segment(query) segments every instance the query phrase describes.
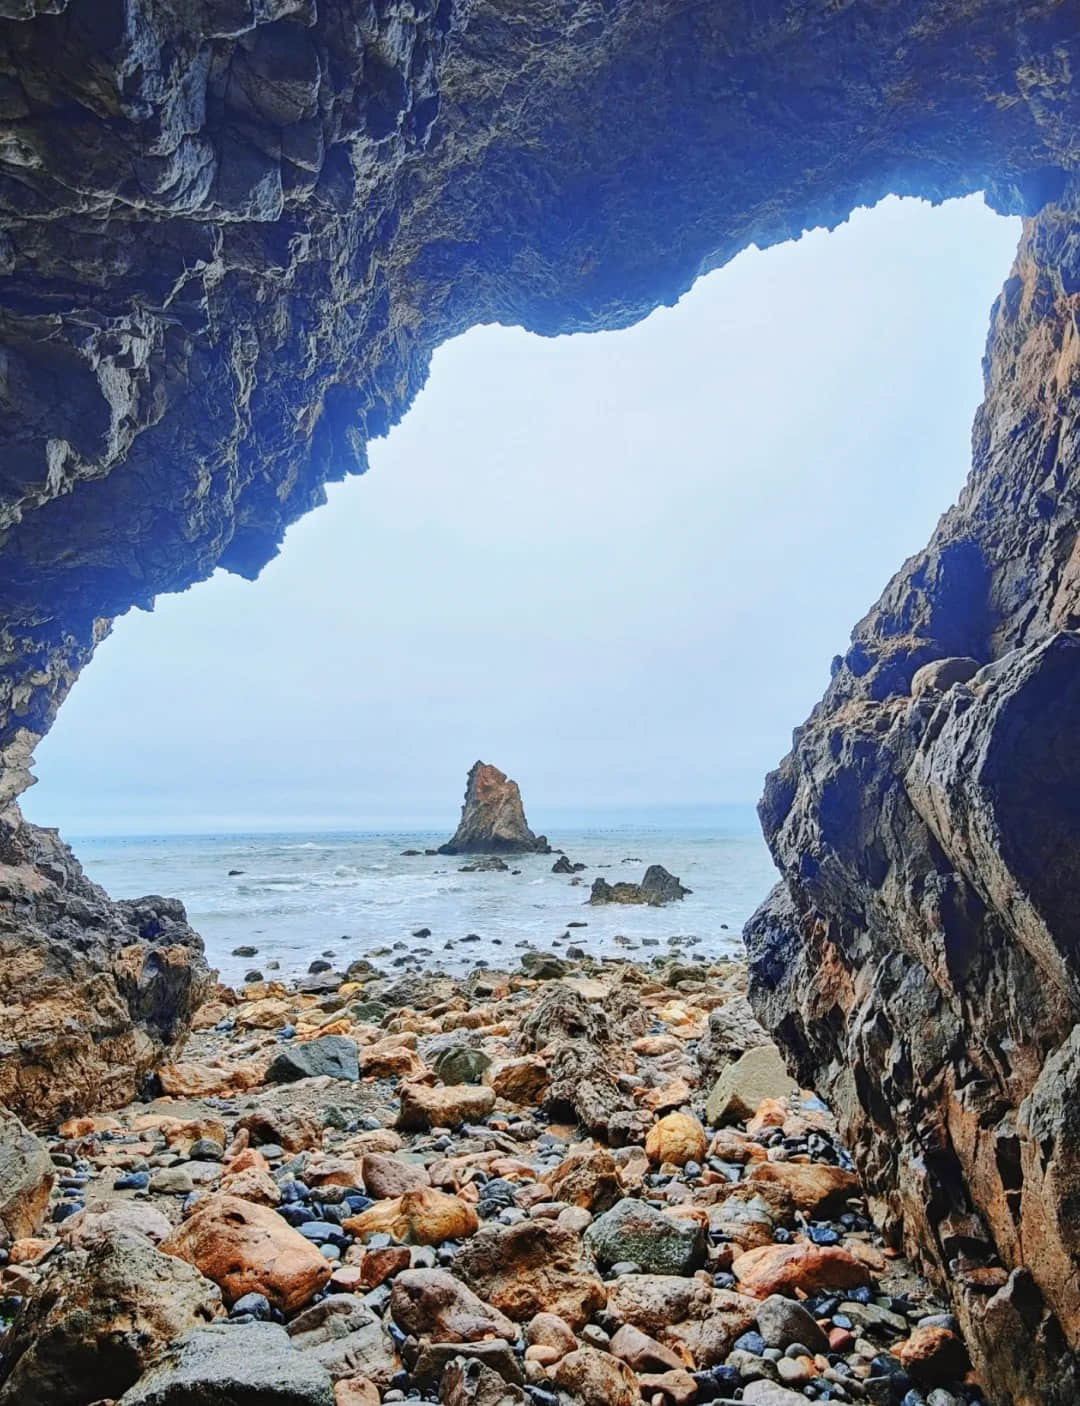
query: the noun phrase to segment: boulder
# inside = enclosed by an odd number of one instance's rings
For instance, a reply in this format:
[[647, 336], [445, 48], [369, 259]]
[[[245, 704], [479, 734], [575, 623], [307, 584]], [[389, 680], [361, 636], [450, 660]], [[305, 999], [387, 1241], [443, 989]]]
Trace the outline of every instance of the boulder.
[[142, 1236], [151, 1243], [158, 1244], [172, 1233], [173, 1225], [160, 1209], [146, 1202], [132, 1199], [112, 1202], [95, 1202], [64, 1220], [58, 1228], [59, 1239], [74, 1247], [84, 1249], [109, 1241], [122, 1231]]
[[688, 896], [692, 891], [682, 885], [678, 878], [659, 865], [652, 865], [647, 870], [641, 884], [622, 881], [612, 884], [600, 876], [593, 882], [589, 902], [594, 905], [613, 903], [659, 906]]
[[704, 1263], [707, 1240], [706, 1230], [696, 1221], [675, 1219], [659, 1210], [650, 1203], [627, 1197], [591, 1223], [585, 1233], [585, 1242], [601, 1266], [606, 1267], [622, 1262], [634, 1262], [646, 1274], [669, 1275], [690, 1274]]
[[408, 1191], [431, 1186], [431, 1180], [426, 1168], [418, 1163], [407, 1162], [392, 1155], [371, 1153], [363, 1156], [360, 1163], [362, 1184], [368, 1196], [376, 1200], [396, 1198]]
[[706, 1134], [699, 1120], [691, 1114], [673, 1112], [660, 1119], [649, 1131], [645, 1143], [645, 1151], [650, 1160], [658, 1165], [669, 1164], [684, 1166], [687, 1161], [702, 1162], [706, 1154], [707, 1142]]
[[546, 987], [539, 998], [521, 1020], [519, 1037], [521, 1048], [527, 1051], [539, 1051], [547, 1047], [581, 1042], [593, 1046], [605, 1046], [611, 1042], [611, 1034], [606, 1014], [600, 1006], [585, 999], [581, 994], [565, 984], [557, 983]]
[[838, 1167], [819, 1163], [774, 1162], [765, 1160], [757, 1162], [748, 1169], [745, 1180], [749, 1185], [758, 1186], [769, 1185], [779, 1187], [789, 1197], [794, 1208], [812, 1219], [824, 1218], [844, 1213], [848, 1199], [861, 1195], [860, 1183], [855, 1175]]
[[623, 1193], [615, 1163], [610, 1153], [604, 1148], [583, 1148], [572, 1151], [558, 1166], [544, 1174], [542, 1180], [550, 1190], [550, 1199], [582, 1207], [597, 1213], [607, 1210], [619, 1200]]
[[478, 1224], [477, 1212], [459, 1197], [447, 1194], [430, 1186], [420, 1186], [396, 1198], [380, 1202], [344, 1222], [344, 1228], [358, 1237], [374, 1232], [387, 1232], [399, 1240], [410, 1239], [419, 1244], [438, 1245], [447, 1240], [465, 1239], [476, 1231]]
[[163, 1356], [119, 1401], [116, 1406], [235, 1406], [335, 1406], [331, 1377], [312, 1354], [296, 1350], [282, 1326], [254, 1321], [240, 1324], [216, 1324], [191, 1331], [174, 1343]]
[[483, 1050], [461, 1044], [456, 1044], [440, 1052], [431, 1063], [442, 1084], [453, 1085], [478, 1082], [492, 1063], [491, 1057]]
[[240, 1118], [236, 1125], [236, 1132], [246, 1132], [253, 1147], [268, 1144], [279, 1145], [284, 1151], [292, 1153], [321, 1148], [323, 1133], [321, 1125], [311, 1116], [298, 1109], [261, 1107]]
[[706, 1119], [712, 1125], [746, 1120], [753, 1116], [759, 1104], [766, 1098], [784, 1098], [797, 1091], [797, 1086], [789, 1074], [776, 1046], [770, 1042], [747, 1051], [723, 1070], [710, 1092], [706, 1106]]
[[349, 1293], [333, 1293], [303, 1311], [288, 1323], [287, 1332], [293, 1346], [320, 1363], [335, 1382], [359, 1374], [379, 1387], [388, 1387], [396, 1367], [394, 1343], [382, 1319], [361, 1298]]
[[0, 1106], [0, 1226], [8, 1239], [18, 1239], [36, 1234], [43, 1222], [55, 1176], [55, 1169], [46, 1145], [26, 1129], [14, 1114]]
[[710, 1088], [727, 1066], [749, 1050], [772, 1043], [768, 1034], [757, 1018], [745, 996], [736, 995], [709, 1012], [705, 1034], [698, 1045], [697, 1058], [703, 1084]]
[[448, 1365], [442, 1377], [439, 1400], [442, 1406], [528, 1406], [530, 1399], [519, 1386], [505, 1381], [499, 1373], [476, 1357], [459, 1356]]
[[477, 1295], [460, 1279], [442, 1269], [416, 1269], [400, 1272], [394, 1280], [389, 1305], [390, 1314], [394, 1322], [404, 1333], [436, 1340], [464, 1343], [477, 1342], [494, 1336], [512, 1340], [517, 1336], [514, 1324], [494, 1306]]
[[433, 1086], [417, 1083], [402, 1083], [399, 1089], [400, 1109], [396, 1126], [404, 1131], [416, 1131], [434, 1127], [456, 1127], [462, 1123], [481, 1120], [493, 1111], [495, 1103], [495, 1093], [490, 1087], [465, 1085]]
[[733, 1260], [732, 1270], [743, 1292], [761, 1298], [776, 1294], [793, 1294], [800, 1290], [808, 1294], [819, 1290], [861, 1287], [871, 1284], [871, 1275], [865, 1264], [847, 1251], [835, 1246], [820, 1247], [809, 1243], [766, 1245], [743, 1253]]
[[189, 1264], [158, 1251], [141, 1234], [117, 1231], [86, 1249], [68, 1249], [53, 1260], [39, 1285], [25, 1302], [4, 1344], [0, 1406], [79, 1406], [124, 1393], [173, 1340], [193, 1327], [209, 1323], [222, 1312], [218, 1288]]
[[496, 1061], [484, 1073], [483, 1082], [493, 1089], [497, 1097], [519, 1106], [533, 1107], [541, 1103], [550, 1081], [550, 1073], [545, 1062], [533, 1056]]
[[191, 1214], [160, 1247], [164, 1252], [188, 1261], [219, 1286], [228, 1305], [249, 1292], [264, 1294], [274, 1307], [288, 1314], [305, 1306], [330, 1277], [333, 1268], [318, 1249], [269, 1208], [226, 1195], [208, 1195], [196, 1204]]
[[756, 1308], [756, 1324], [767, 1346], [783, 1350], [793, 1344], [802, 1344], [814, 1352], [826, 1353], [830, 1348], [827, 1335], [810, 1313], [797, 1301], [781, 1295], [770, 1295]]
[[0, 782], [0, 1103], [31, 1127], [54, 1126], [70, 1116], [119, 1107], [135, 1099], [140, 1082], [180, 1050], [197, 1010], [213, 991], [201, 940], [188, 924], [180, 901], [153, 896], [114, 902], [88, 878], [57, 833], [24, 822]]
[[552, 1370], [552, 1377], [557, 1386], [582, 1406], [638, 1406], [640, 1393], [636, 1376], [627, 1365], [608, 1353], [588, 1347], [582, 1347], [562, 1357]]
[[518, 785], [493, 765], [477, 761], [469, 772], [460, 822], [452, 839], [439, 848], [439, 853], [449, 855], [472, 853], [486, 854], [539, 852], [549, 854], [550, 848], [545, 837], [535, 835], [527, 825]]
[[291, 1041], [284, 1044], [269, 1065], [265, 1075], [267, 1083], [290, 1083], [303, 1078], [325, 1076], [354, 1082], [360, 1079], [356, 1041], [341, 1035], [327, 1035], [303, 1042]]
[[469, 1285], [488, 1303], [515, 1321], [528, 1321], [540, 1312], [555, 1314], [578, 1331], [606, 1301], [606, 1291], [583, 1255], [581, 1238], [571, 1230], [543, 1220], [529, 1220], [510, 1227], [484, 1226], [460, 1249], [454, 1265]]
[[962, 1378], [970, 1366], [964, 1343], [955, 1333], [941, 1325], [929, 1325], [915, 1328], [907, 1339], [892, 1349], [903, 1367], [916, 1381], [927, 1387], [945, 1386]]

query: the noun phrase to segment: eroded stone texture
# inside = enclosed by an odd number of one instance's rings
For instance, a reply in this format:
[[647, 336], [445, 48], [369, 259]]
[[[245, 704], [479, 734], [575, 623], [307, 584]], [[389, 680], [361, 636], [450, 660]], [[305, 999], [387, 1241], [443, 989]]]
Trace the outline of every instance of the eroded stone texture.
[[[996, 312], [986, 405], [976, 426], [974, 478], [961, 504], [867, 619], [791, 759], [770, 783], [763, 814], [786, 887], [753, 927], [757, 1002], [801, 1068], [836, 1099], [883, 1214], [944, 1267], [992, 1240], [1007, 1266], [1023, 1251], [1031, 1269], [986, 1301], [956, 1288], [994, 1378], [1019, 1401], [1068, 1399], [1055, 1332], [1076, 1343], [1067, 1261], [1074, 1112], [1063, 1085], [1076, 1006], [1075, 957], [1066, 932], [1070, 827], [1068, 709], [1043, 687], [1069, 653], [1016, 662], [1003, 680], [905, 697], [916, 668], [944, 657], [987, 662], [1072, 629], [1080, 580], [1072, 467], [1078, 220], [1069, 182], [1078, 160], [1080, 32], [1065, 0], [747, 1], [708, 5], [673, 0], [353, 2], [342, 0], [2, 0], [0, 27], [0, 805], [26, 788], [31, 750], [114, 615], [225, 568], [252, 577], [274, 552], [288, 523], [323, 499], [323, 482], [364, 468], [366, 441], [396, 421], [423, 381], [433, 347], [475, 322], [520, 323], [543, 333], [625, 326], [752, 242], [765, 246], [893, 191], [941, 198], [983, 188], [997, 210], [1040, 214]], [[80, 1051], [106, 1050], [98, 1072], [119, 1099], [153, 1046], [183, 1028], [199, 966], [187, 963], [188, 996], [171, 989], [159, 947], [119, 905], [83, 925], [84, 879], [50, 877], [48, 860], [3, 900], [8, 970], [70, 971], [68, 1009]], [[66, 1075], [11, 1053], [27, 1018], [16, 1006], [0, 1098], [19, 1109], [22, 1085], [50, 1104]], [[1009, 1321], [1033, 1322], [1041, 1338], [1019, 1368], [994, 1355]], [[2, 849], [29, 857], [53, 844], [4, 811]], [[948, 749], [986, 742], [977, 780], [952, 765]], [[81, 1074], [60, 1105], [101, 1095]], [[945, 723], [969, 692], [972, 720]]]
[[[1080, 590], [1076, 405], [1080, 365], [1075, 319], [1080, 291], [1080, 219], [1072, 198], [1028, 224], [1014, 271], [995, 307], [986, 363], [986, 401], [975, 422], [973, 471], [960, 501], [942, 520], [930, 546], [906, 565], [858, 627], [827, 692], [766, 787], [760, 814], [784, 880], [748, 927], [752, 999], [803, 1080], [822, 1090], [846, 1126], [879, 1218], [949, 1286], [977, 1358], [1001, 1401], [1056, 1406], [1079, 1397], [1080, 1297], [1075, 1268], [1080, 1229], [1080, 1089], [1078, 1074], [1080, 839], [1077, 734], [1080, 717]], [[929, 662], [955, 660], [963, 667], [926, 672]]]
[[134, 1097], [140, 1080], [177, 1049], [188, 1032], [193, 1011], [212, 989], [201, 941], [188, 925], [182, 903], [156, 896], [115, 902], [89, 880], [55, 832], [0, 818], [0, 1100], [33, 1127], [45, 1126], [88, 1108], [116, 1107]]
[[493, 765], [477, 761], [469, 771], [460, 822], [450, 841], [439, 847], [442, 854], [548, 852], [549, 848], [545, 836], [537, 837], [528, 826], [518, 784]]

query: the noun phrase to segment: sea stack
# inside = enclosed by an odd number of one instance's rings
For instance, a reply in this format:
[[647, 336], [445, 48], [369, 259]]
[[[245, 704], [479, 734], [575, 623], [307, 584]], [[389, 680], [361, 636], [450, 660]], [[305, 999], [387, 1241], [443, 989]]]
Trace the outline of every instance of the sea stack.
[[536, 836], [527, 824], [518, 784], [493, 765], [477, 761], [469, 772], [460, 823], [453, 837], [438, 850], [441, 854], [551, 852], [545, 836]]

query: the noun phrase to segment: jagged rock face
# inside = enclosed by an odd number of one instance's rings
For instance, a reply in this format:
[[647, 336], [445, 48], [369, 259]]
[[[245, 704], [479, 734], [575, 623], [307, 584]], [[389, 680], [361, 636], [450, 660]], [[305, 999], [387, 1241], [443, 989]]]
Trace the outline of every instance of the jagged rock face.
[[883, 1224], [917, 1250], [951, 1291], [997, 1402], [1057, 1406], [1080, 1399], [1080, 1295], [1075, 1267], [1080, 1231], [1080, 956], [1076, 921], [1080, 884], [1080, 584], [1078, 439], [1075, 424], [1080, 358], [1075, 319], [1080, 289], [1080, 205], [1072, 200], [1044, 211], [1026, 230], [1015, 267], [995, 308], [986, 363], [986, 400], [974, 424], [974, 468], [960, 501], [942, 520], [929, 547], [906, 564], [859, 626], [827, 692], [766, 787], [760, 815], [784, 880], [748, 927], [752, 999], [802, 1078], [831, 1099], [846, 1127]]
[[460, 823], [452, 839], [438, 848], [440, 853], [450, 855], [471, 853], [494, 854], [501, 853], [550, 852], [545, 836], [536, 837], [527, 824], [518, 785], [493, 765], [477, 761], [469, 772]]
[[[1049, 636], [1076, 628], [1074, 389], [1077, 210], [1069, 184], [1080, 154], [1080, 33], [1064, 0], [846, 0], [738, 0], [709, 6], [677, 0], [530, 1], [382, 0], [0, 0], [0, 437], [0, 806], [26, 788], [31, 751], [114, 615], [225, 568], [251, 577], [275, 551], [287, 524], [322, 499], [325, 480], [364, 469], [365, 442], [398, 419], [423, 381], [433, 347], [477, 321], [519, 323], [545, 333], [627, 325], [751, 242], [766, 246], [892, 191], [940, 198], [983, 188], [996, 209], [1039, 215], [995, 315], [986, 405], [975, 428], [976, 471], [966, 497], [861, 628], [827, 695], [768, 789], [763, 816], [785, 887], [753, 927], [757, 1003], [801, 1067], [837, 1100], [884, 1214], [943, 1267], [985, 1242], [1031, 1271], [991, 1298], [955, 1282], [996, 1380], [1017, 1401], [1068, 1399], [1056, 1332], [1077, 1343], [1068, 1255], [1076, 1114], [1068, 1092], [1076, 998], [1074, 948], [1064, 927], [1071, 885], [1069, 646]], [[48, 1107], [130, 1088], [137, 1070], [180, 1031], [201, 970], [194, 955], [175, 983], [163, 943], [64, 865], [30, 872], [44, 841], [6, 811], [2, 842], [24, 874], [6, 907], [8, 971], [28, 961], [69, 1004], [73, 1057], [56, 1035], [40, 1067], [4, 1054], [0, 1100]], [[1020, 649], [999, 679], [906, 698], [915, 669], [945, 657], [994, 660]], [[1030, 1321], [1043, 1336], [1015, 1367], [1002, 1351], [1010, 1321]], [[36, 1034], [16, 975], [3, 993], [17, 1002], [9, 1041]]]
[[158, 897], [114, 902], [85, 876], [71, 853], [54, 832], [12, 822], [0, 825], [0, 1101], [31, 1126], [50, 1125], [76, 1112], [118, 1106], [134, 1097], [140, 1080], [179, 1050], [195, 1009], [210, 993], [211, 983], [200, 938], [187, 924], [182, 903]]

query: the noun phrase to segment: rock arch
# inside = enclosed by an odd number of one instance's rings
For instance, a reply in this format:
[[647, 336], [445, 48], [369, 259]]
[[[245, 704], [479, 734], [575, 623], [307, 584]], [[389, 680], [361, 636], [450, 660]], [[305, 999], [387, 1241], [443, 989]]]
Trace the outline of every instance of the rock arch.
[[[937, 198], [983, 190], [996, 209], [1031, 216], [1016, 266], [994, 311], [970, 483], [925, 552], [904, 567], [857, 631], [828, 691], [767, 788], [761, 814], [783, 883], [749, 929], [757, 1001], [801, 1071], [837, 1101], [884, 1221], [946, 1279], [1004, 1402], [1064, 1402], [1075, 1398], [1076, 1100], [1069, 1087], [1078, 1002], [1074, 942], [997, 825], [1018, 823], [1015, 804], [987, 816], [955, 749], [1008, 735], [999, 712], [1020, 688], [1037, 731], [1050, 670], [1039, 650], [1080, 627], [1076, 560], [1077, 200], [1080, 35], [1069, 0], [739, 0], [713, 5], [683, 0], [418, 0], [0, 0], [0, 612], [0, 986], [31, 953], [58, 983], [77, 966], [99, 1005], [75, 1020], [33, 1096], [44, 1117], [56, 1086], [109, 1035], [123, 1084], [182, 1032], [186, 1004], [202, 978], [195, 939], [166, 908], [123, 914], [79, 876], [55, 841], [17, 816], [32, 749], [114, 615], [225, 567], [251, 577], [275, 551], [288, 522], [321, 501], [325, 480], [364, 469], [365, 444], [404, 413], [439, 342], [479, 320], [514, 321], [544, 333], [622, 326], [749, 244], [781, 240], [891, 192]], [[959, 654], [1004, 671], [910, 698], [919, 666]], [[24, 1079], [19, 1019], [6, 1016], [0, 1067]], [[1019, 1362], [1010, 1348], [1021, 1326], [1036, 1343]], [[854, 788], [875, 805], [835, 805]], [[1055, 801], [1054, 834], [1072, 814]], [[1037, 806], [1037, 787], [1010, 793]]]

